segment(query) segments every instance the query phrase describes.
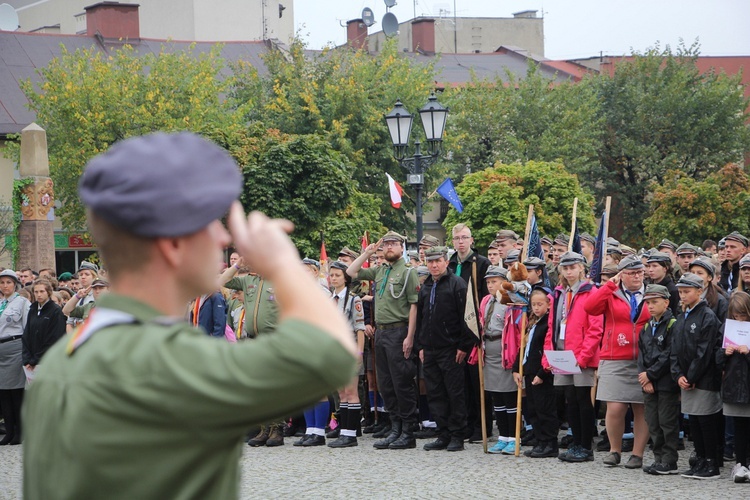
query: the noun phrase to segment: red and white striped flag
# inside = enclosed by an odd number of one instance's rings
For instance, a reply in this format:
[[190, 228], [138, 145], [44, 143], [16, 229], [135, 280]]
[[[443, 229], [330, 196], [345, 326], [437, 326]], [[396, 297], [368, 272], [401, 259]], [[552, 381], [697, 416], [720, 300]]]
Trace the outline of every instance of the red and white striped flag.
[[390, 193], [391, 203], [393, 207], [397, 209], [401, 207], [402, 195], [403, 191], [401, 187], [390, 175], [386, 173], [388, 180]]

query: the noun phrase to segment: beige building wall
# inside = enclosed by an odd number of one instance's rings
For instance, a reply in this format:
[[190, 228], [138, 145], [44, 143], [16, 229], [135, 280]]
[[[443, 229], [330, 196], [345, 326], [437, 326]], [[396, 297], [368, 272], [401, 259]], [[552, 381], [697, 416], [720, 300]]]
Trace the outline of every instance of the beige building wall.
[[[141, 37], [146, 38], [200, 41], [244, 41], [276, 38], [288, 44], [294, 36], [294, 17], [293, 0], [133, 0], [129, 2], [125, 0], [120, 2], [139, 4], [140, 31]], [[47, 26], [60, 25], [59, 33], [64, 34], [86, 33], [84, 7], [96, 4], [97, 0], [6, 0], [18, 11], [20, 31], [34, 31]], [[279, 4], [286, 7], [279, 18]], [[265, 37], [263, 19], [265, 19]]]
[[[435, 53], [480, 53], [494, 52], [502, 45], [519, 47], [539, 56], [544, 56], [544, 35], [542, 18], [456, 18], [455, 23], [453, 18], [437, 17], [435, 21]], [[398, 43], [399, 50], [413, 51], [412, 25], [411, 20], [399, 24]], [[386, 38], [382, 30], [369, 35], [369, 49], [378, 52], [385, 42]]]

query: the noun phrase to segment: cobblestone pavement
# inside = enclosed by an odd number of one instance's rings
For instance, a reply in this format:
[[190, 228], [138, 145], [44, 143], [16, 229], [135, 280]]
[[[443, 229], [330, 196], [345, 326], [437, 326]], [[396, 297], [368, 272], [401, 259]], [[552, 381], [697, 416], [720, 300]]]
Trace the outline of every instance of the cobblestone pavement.
[[[427, 441], [419, 440], [417, 450], [375, 450], [372, 446], [374, 439], [364, 436], [358, 447], [335, 450], [327, 447], [299, 448], [291, 445], [295, 439], [287, 438], [284, 446], [277, 448], [245, 448], [242, 459], [242, 475], [241, 498], [308, 498], [325, 496], [332, 498], [500, 498], [594, 498], [598, 499], [651, 498], [697, 499], [702, 498], [750, 498], [750, 483], [734, 485], [729, 478], [732, 462], [722, 469], [722, 476], [719, 480], [701, 481], [672, 476], [654, 477], [637, 470], [630, 470], [620, 467], [609, 469], [601, 463], [605, 453], [595, 453], [595, 462], [568, 464], [553, 458], [543, 459], [483, 454], [481, 444], [467, 444], [465, 452], [427, 451], [420, 449]], [[0, 447], [0, 500], [21, 498], [21, 446]], [[680, 470], [686, 469], [690, 448], [680, 453]], [[646, 463], [651, 463], [652, 456], [647, 452]], [[627, 452], [623, 458], [623, 464], [628, 457]]]

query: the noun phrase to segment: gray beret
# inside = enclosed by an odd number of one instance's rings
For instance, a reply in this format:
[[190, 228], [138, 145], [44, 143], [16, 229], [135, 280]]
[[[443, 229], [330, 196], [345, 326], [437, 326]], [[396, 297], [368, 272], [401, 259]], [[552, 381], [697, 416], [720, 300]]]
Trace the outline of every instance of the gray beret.
[[715, 267], [712, 261], [708, 258], [703, 257], [699, 257], [690, 263], [689, 268], [690, 269], [696, 266], [700, 267], [707, 271], [709, 275], [713, 278], [715, 274]]
[[553, 244], [556, 245], [567, 246], [569, 243], [569, 236], [561, 233], [557, 235], [553, 241]]
[[596, 245], [596, 238], [585, 231], [584, 233], [580, 234], [580, 240], [589, 242], [593, 245]]
[[91, 159], [79, 182], [78, 190], [83, 203], [97, 215], [109, 223], [140, 236], [150, 238], [183, 236], [197, 232], [225, 214], [242, 190], [242, 177], [236, 163], [224, 149], [193, 133], [185, 132], [167, 134], [161, 132], [143, 136], [130, 138], [115, 144], [107, 151]]
[[320, 269], [320, 264], [317, 260], [310, 258], [305, 258], [301, 260], [304, 265], [310, 265]]
[[83, 270], [89, 270], [98, 273], [99, 269], [97, 265], [88, 261], [83, 260], [81, 263], [78, 270], [79, 272]]
[[676, 284], [677, 287], [690, 287], [702, 289], [704, 288], [704, 283], [703, 279], [695, 274], [691, 273], [686, 273], [681, 276], [679, 280]]
[[717, 245], [718, 248], [725, 248], [726, 238], [721, 238], [723, 239], [720, 239]]
[[660, 263], [667, 264], [671, 267], [672, 263], [671, 262], [671, 258], [668, 254], [661, 252], [655, 251], [657, 252], [651, 252], [648, 257], [647, 263]]
[[618, 246], [612, 246], [608, 245], [606, 253], [609, 254], [614, 254], [623, 255], [623, 251], [618, 244]]
[[561, 266], [566, 266], [573, 265], [579, 263], [586, 263], [585, 258], [581, 254], [574, 252], [570, 251], [562, 254], [559, 264]]
[[507, 256], [504, 262], [507, 265], [517, 262], [520, 260], [520, 251], [518, 250], [510, 250], [507, 254]]
[[495, 241], [502, 241], [510, 239], [514, 240], [518, 240], [519, 239], [519, 235], [513, 231], [511, 230], [502, 230], [496, 233]]
[[430, 274], [428, 268], [425, 266], [419, 266], [415, 269], [417, 269], [417, 275], [421, 277], [422, 276], [427, 276]]
[[621, 260], [617, 267], [618, 271], [643, 269], [645, 267], [641, 259], [635, 256], [627, 256]]
[[485, 278], [498, 277], [507, 279], [508, 271], [504, 268], [500, 266], [496, 266], [490, 265], [485, 274]]
[[441, 258], [447, 258], [448, 248], [443, 246], [436, 246], [428, 248], [424, 252], [426, 262], [427, 261], [437, 260]]
[[740, 258], [739, 265], [740, 269], [750, 267], [750, 254], [746, 254], [741, 260]]
[[398, 233], [394, 231], [389, 231], [381, 238], [383, 242], [390, 241], [397, 241], [403, 244], [405, 240], [404, 236], [403, 236]]
[[428, 234], [423, 236], [419, 243], [419, 246], [436, 246], [440, 245], [440, 241], [434, 236]]
[[650, 284], [646, 286], [644, 295], [642, 300], [646, 300], [656, 298], [660, 298], [668, 300], [672, 297], [669, 291], [665, 286], [656, 284]]
[[728, 240], [733, 240], [740, 243], [743, 246], [747, 247], [749, 244], [748, 238], [736, 231], [734, 231], [728, 235], [723, 238], [725, 241]]
[[545, 236], [541, 238], [540, 243], [543, 244], [550, 245], [550, 247], [553, 243], [552, 239], [546, 236]]
[[677, 256], [678, 255], [691, 254], [695, 254], [698, 252], [697, 251], [696, 247], [689, 243], [685, 242], [679, 246], [676, 251]]
[[343, 271], [345, 274], [349, 266], [345, 263], [340, 261], [333, 261], [330, 266], [331, 269], [337, 269]]
[[658, 244], [657, 249], [661, 250], [663, 248], [668, 248], [672, 250], [672, 251], [676, 251], [677, 250], [677, 246], [675, 243], [668, 239], [664, 239]]
[[528, 270], [532, 270], [543, 269], [546, 265], [545, 261], [536, 257], [532, 257], [527, 259], [524, 263]]

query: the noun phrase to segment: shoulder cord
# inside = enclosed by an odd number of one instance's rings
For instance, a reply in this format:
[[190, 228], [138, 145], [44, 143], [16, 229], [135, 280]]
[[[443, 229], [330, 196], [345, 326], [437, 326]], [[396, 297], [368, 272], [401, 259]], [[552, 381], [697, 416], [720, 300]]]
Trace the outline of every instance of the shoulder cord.
[[400, 299], [403, 295], [407, 287], [409, 278], [411, 273], [414, 269], [412, 266], [407, 269], [402, 289], [397, 296], [394, 292], [394, 288], [393, 283], [391, 283], [389, 289], [391, 296], [395, 299]]

